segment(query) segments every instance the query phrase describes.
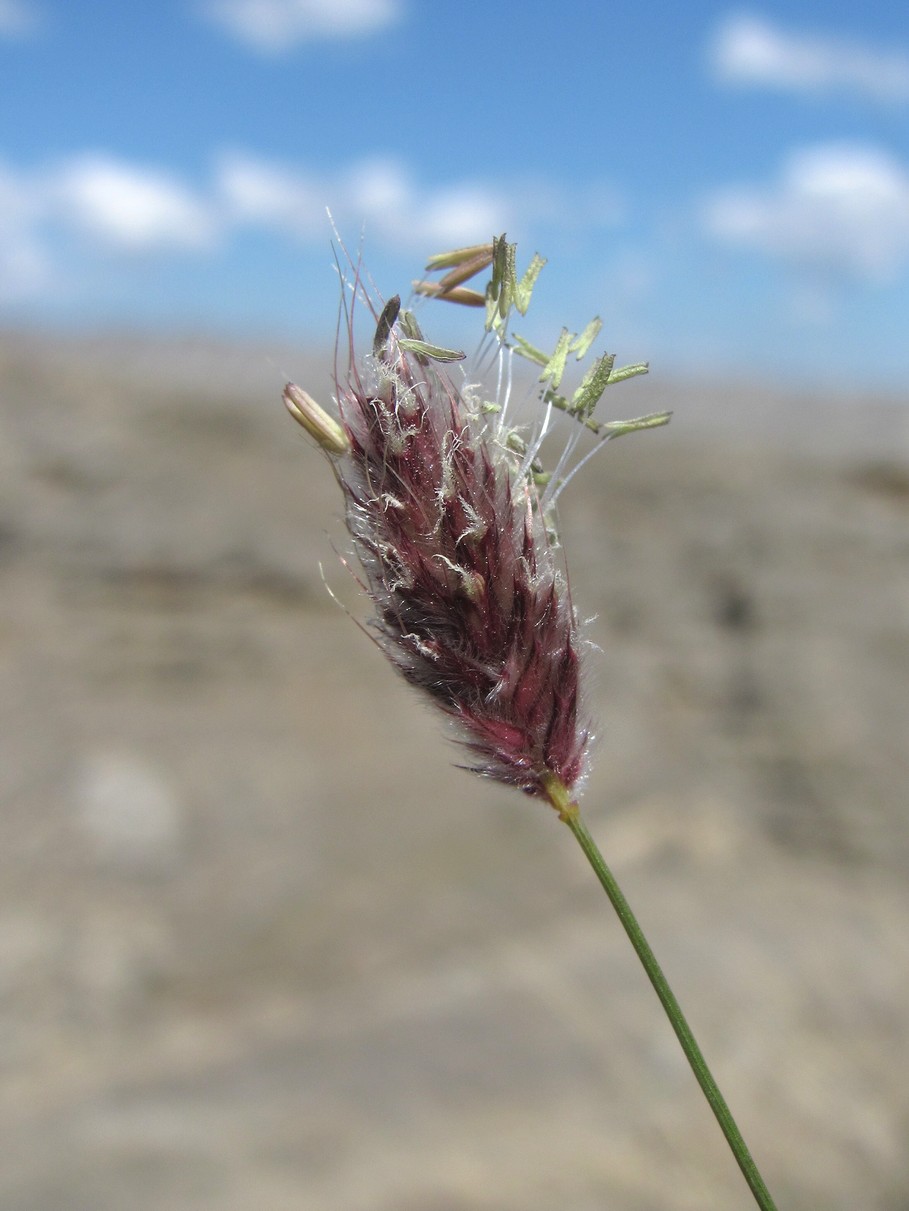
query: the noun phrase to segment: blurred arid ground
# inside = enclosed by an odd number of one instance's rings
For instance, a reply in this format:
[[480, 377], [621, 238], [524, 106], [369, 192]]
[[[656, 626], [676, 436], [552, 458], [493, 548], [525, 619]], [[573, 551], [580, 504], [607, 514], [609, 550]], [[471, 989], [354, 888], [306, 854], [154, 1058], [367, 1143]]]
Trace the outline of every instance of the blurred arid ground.
[[[330, 357], [179, 341], [67, 340], [11, 332], [0, 337], [0, 790], [0, 1207], [17, 1211], [722, 1211], [753, 1204], [607, 901], [553, 812], [452, 768], [458, 751], [324, 587], [319, 571], [357, 618], [368, 613], [332, 549], [345, 550], [337, 490], [327, 467], [279, 404], [285, 375], [327, 398]], [[905, 1211], [909, 1186], [909, 408], [896, 401], [786, 397], [770, 389], [676, 386], [658, 369], [604, 401], [616, 417], [673, 406], [670, 429], [622, 439], [587, 466], [562, 499], [562, 525], [575, 598], [591, 641], [589, 704], [600, 736], [584, 804], [589, 822], [651, 937], [782, 1211]]]

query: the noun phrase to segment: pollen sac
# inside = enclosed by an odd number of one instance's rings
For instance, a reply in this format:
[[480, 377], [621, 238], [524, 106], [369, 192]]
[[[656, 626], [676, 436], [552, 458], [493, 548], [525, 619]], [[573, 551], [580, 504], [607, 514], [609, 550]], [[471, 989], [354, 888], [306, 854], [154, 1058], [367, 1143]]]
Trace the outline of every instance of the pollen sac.
[[486, 307], [486, 295], [468, 287], [456, 286], [449, 288], [445, 288], [439, 283], [420, 280], [414, 280], [412, 285], [415, 292], [426, 297], [436, 298], [453, 303], [471, 307]]
[[305, 391], [295, 384], [289, 383], [284, 387], [283, 400], [289, 413], [319, 444], [327, 453], [338, 456], [346, 454], [350, 451], [350, 442], [343, 428]]

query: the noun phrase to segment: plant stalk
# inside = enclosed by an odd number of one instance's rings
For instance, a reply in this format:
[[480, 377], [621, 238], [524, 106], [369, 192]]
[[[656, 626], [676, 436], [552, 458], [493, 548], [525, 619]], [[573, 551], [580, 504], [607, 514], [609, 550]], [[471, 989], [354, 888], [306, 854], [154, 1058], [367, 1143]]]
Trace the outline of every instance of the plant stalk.
[[550, 801], [574, 836], [598, 878], [619, 918], [667, 1015], [684, 1053], [724, 1135], [759, 1208], [763, 1211], [778, 1211], [775, 1204], [693, 1034], [674, 994], [629, 904], [581, 816], [577, 803], [573, 802], [565, 786], [555, 776], [547, 776], [546, 787]]

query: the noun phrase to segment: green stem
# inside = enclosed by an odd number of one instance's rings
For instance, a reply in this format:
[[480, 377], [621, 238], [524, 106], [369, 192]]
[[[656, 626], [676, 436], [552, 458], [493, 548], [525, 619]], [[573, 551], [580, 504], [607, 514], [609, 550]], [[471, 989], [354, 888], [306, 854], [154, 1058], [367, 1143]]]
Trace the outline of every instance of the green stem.
[[776, 1211], [776, 1207], [726, 1102], [714, 1079], [676, 998], [630, 906], [581, 817], [578, 805], [572, 801], [566, 787], [555, 776], [547, 775], [545, 783], [550, 801], [575, 837], [609, 898], [625, 930], [668, 1017], [685, 1055], [761, 1211]]

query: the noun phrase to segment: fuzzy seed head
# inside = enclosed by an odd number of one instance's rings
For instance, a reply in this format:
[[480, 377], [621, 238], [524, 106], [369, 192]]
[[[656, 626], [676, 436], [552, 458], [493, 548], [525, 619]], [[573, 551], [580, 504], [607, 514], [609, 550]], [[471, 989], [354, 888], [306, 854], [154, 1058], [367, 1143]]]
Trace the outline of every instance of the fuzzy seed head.
[[589, 730], [579, 719], [579, 661], [576, 617], [547, 532], [534, 482], [482, 411], [424, 354], [425, 345], [398, 334], [396, 299], [380, 315], [374, 355], [364, 370], [354, 369], [338, 389], [339, 411], [351, 452], [335, 464], [346, 502], [346, 520], [364, 573], [364, 587], [374, 603], [377, 641], [406, 680], [426, 693], [458, 726], [476, 771], [544, 799], [547, 776], [573, 788], [583, 772]]
[[[571, 465], [579, 437], [593, 432], [598, 446], [619, 435], [668, 423], [669, 412], [605, 423], [594, 419], [594, 409], [610, 384], [647, 372], [646, 362], [615, 368], [613, 354], [599, 356], [571, 395], [561, 386], [570, 354], [584, 358], [603, 325], [596, 317], [579, 336], [564, 330], [551, 354], [508, 331], [510, 313], [525, 314], [544, 260], [536, 254], [521, 278], [516, 272], [516, 248], [503, 237], [429, 258], [426, 272], [447, 271], [440, 281], [414, 281], [415, 294], [486, 309], [480, 361], [498, 363], [498, 388], [487, 394], [443, 367], [463, 359], [462, 353], [429, 343], [397, 296], [377, 307], [363, 286], [358, 263], [345, 287], [343, 314], [351, 345], [347, 373], [336, 372], [337, 422], [292, 383], [284, 390], [286, 407], [326, 451], [344, 495], [347, 526], [362, 569], [361, 585], [375, 607], [373, 637], [397, 669], [456, 723], [474, 771], [548, 801], [561, 812], [584, 772], [590, 732], [581, 712], [578, 626], [565, 573], [556, 555], [555, 502], [562, 489], [594, 450]], [[536, 432], [526, 436], [506, 424], [513, 354], [537, 365], [542, 413]], [[537, 457], [556, 411], [578, 422], [551, 474]], [[371, 353], [359, 361], [354, 346], [354, 310], [366, 306], [374, 322]], [[483, 293], [463, 284], [487, 268], [491, 275]]]

